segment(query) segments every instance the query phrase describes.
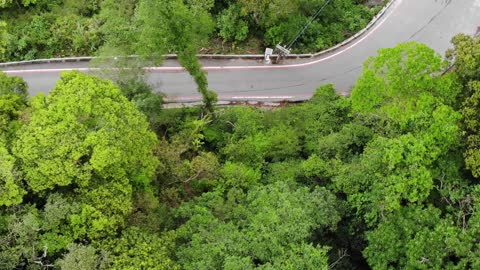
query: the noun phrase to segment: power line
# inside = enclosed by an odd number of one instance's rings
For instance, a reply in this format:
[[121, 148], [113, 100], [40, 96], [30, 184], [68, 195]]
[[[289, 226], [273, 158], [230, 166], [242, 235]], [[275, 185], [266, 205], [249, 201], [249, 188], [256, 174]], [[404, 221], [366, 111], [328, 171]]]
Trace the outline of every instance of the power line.
[[304, 27], [297, 35], [287, 46], [286, 48], [289, 50], [297, 40], [306, 30], [313, 22], [323, 10], [332, 0], [329, 0], [324, 3], [324, 4], [311, 18], [309, 21]]

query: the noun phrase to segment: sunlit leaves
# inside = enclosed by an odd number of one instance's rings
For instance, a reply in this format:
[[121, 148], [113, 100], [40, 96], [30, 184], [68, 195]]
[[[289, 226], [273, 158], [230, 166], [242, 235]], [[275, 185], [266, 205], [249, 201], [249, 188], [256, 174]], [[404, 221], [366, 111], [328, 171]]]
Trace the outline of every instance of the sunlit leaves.
[[79, 195], [78, 200], [81, 204], [79, 212], [71, 215], [70, 222], [76, 238], [90, 237], [95, 238], [114, 232], [117, 227], [122, 225], [126, 216], [131, 210], [131, 200], [133, 189], [148, 189], [158, 161], [152, 156], [156, 141], [155, 135], [150, 131], [144, 116], [137, 111], [133, 103], [129, 102], [111, 82], [74, 72], [65, 74], [47, 98], [40, 96], [33, 101], [33, 110], [29, 123], [19, 131], [19, 138], [13, 150], [20, 161], [27, 185], [33, 192], [38, 193], [63, 187], [67, 187]]
[[64, 74], [61, 80], [46, 99], [44, 108], [39, 108], [32, 113], [31, 122], [20, 132], [19, 141], [15, 149], [17, 156], [22, 159], [23, 165], [29, 185], [34, 191], [38, 191], [68, 185], [73, 182], [83, 187], [88, 186], [91, 179], [97, 177], [118, 179], [129, 177], [135, 184], [146, 185], [139, 177], [144, 174], [147, 178], [152, 175], [156, 162], [151, 155], [155, 139], [154, 134], [148, 131], [148, 125], [143, 117], [135, 108], [133, 104], [127, 101], [111, 83], [77, 73]]
[[354, 110], [363, 114], [385, 119], [393, 133], [380, 134], [368, 144], [359, 159], [354, 159], [335, 180], [342, 190], [350, 195], [348, 199], [357, 210], [365, 214], [366, 220], [372, 224], [383, 218], [387, 213], [396, 211], [409, 204], [421, 204], [427, 200], [434, 188], [437, 172], [443, 170], [439, 165], [449, 152], [461, 145], [459, 122], [462, 116], [449, 105], [455, 105], [455, 100], [462, 88], [455, 75], [440, 76], [445, 64], [433, 50], [424, 45], [413, 43], [406, 43], [390, 49], [381, 49], [377, 57], [372, 57], [365, 63], [364, 70], [352, 93], [352, 106]]

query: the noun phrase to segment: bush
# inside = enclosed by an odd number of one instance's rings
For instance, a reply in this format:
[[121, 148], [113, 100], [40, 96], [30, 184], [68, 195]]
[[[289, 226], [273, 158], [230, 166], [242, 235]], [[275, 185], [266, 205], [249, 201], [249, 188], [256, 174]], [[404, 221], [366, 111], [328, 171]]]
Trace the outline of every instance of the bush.
[[217, 23], [217, 26], [219, 30], [219, 36], [223, 38], [225, 42], [226, 41], [233, 41], [234, 43], [245, 40], [247, 38], [249, 30], [247, 22], [240, 16], [241, 9], [239, 5], [233, 4], [228, 8], [224, 10], [219, 16]]

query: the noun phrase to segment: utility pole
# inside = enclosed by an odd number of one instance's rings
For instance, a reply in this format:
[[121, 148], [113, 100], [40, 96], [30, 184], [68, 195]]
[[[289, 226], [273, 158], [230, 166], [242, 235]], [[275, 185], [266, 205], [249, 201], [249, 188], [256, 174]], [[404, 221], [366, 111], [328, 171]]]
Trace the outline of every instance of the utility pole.
[[[289, 55], [292, 47], [301, 35], [305, 34], [304, 33], [308, 28], [324, 9], [327, 5], [331, 3], [333, 0], [327, 0], [317, 11], [310, 19], [307, 23], [298, 33], [287, 46], [283, 46], [279, 44], [276, 45], [275, 49], [278, 53], [278, 58], [277, 56], [276, 63], [277, 63], [283, 58]], [[265, 62], [267, 62], [266, 58], [265, 57]]]

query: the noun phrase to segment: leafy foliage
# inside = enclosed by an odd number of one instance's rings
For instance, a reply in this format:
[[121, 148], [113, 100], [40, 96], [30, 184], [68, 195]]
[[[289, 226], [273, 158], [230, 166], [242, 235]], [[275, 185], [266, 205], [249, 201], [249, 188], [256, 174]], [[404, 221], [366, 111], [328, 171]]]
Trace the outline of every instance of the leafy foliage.
[[112, 262], [109, 269], [136, 269], [173, 270], [180, 269], [176, 263], [170, 258], [173, 256], [174, 240], [174, 235], [170, 233], [167, 233], [161, 236], [145, 232], [140, 229], [135, 227], [131, 227], [123, 232], [122, 237], [108, 241], [107, 241], [101, 245], [108, 250], [112, 251], [111, 257], [110, 259]]
[[454, 47], [446, 52], [447, 57], [454, 63], [456, 72], [462, 79], [466, 82], [470, 80], [480, 80], [480, 37], [474, 38], [464, 34], [459, 34], [452, 39], [452, 43]]
[[79, 269], [85, 270], [96, 269], [107, 269], [103, 267], [101, 259], [97, 256], [95, 247], [89, 246], [85, 246], [77, 244], [70, 244], [68, 247], [68, 252], [63, 258], [58, 260], [57, 265], [62, 269], [70, 270]]
[[352, 92], [352, 106], [355, 110], [365, 113], [379, 112], [394, 120], [402, 127], [406, 127], [410, 121], [414, 121], [421, 116], [415, 114], [422, 111], [421, 106], [431, 106], [434, 99], [445, 104], [452, 104], [461, 89], [459, 85], [445, 80], [456, 80], [450, 76], [442, 78], [436, 77], [447, 66], [434, 51], [425, 45], [414, 43], [399, 44], [396, 48], [380, 49], [377, 57], [371, 57], [364, 65], [364, 70]]
[[[200, 48], [205, 49], [230, 52], [232, 48], [245, 51], [252, 42], [259, 41], [254, 50], [260, 50], [259, 46], [273, 46], [279, 43], [288, 43], [298, 32], [318, 9], [325, 4], [325, 0], [308, 1], [302, 0], [287, 1], [283, 0], [268, 1], [258, 0], [216, 1], [208, 0], [202, 1], [102, 0], [75, 1], [71, 0], [5, 0], [0, 3], [0, 17], [7, 23], [0, 26], [0, 61], [22, 60], [27, 59], [101, 54], [108, 48], [120, 48], [123, 56], [145, 52], [158, 56], [168, 51], [178, 52], [185, 51], [181, 46], [190, 40], [195, 45], [190, 53], [196, 54]], [[300, 38], [294, 48], [303, 52], [320, 50], [334, 45], [363, 28], [378, 10], [353, 0], [332, 1]], [[218, 39], [222, 40], [222, 49], [215, 48]], [[159, 22], [167, 22], [169, 18], [180, 18], [163, 25]], [[202, 42], [198, 44], [194, 37], [202, 36]], [[145, 43], [145, 37], [150, 40]], [[145, 46], [154, 44], [154, 47]]]
[[0, 21], [0, 55], [4, 54], [6, 50], [7, 42], [7, 25], [4, 21]]
[[456, 264], [448, 260], [448, 256], [460, 255], [455, 253], [465, 250], [462, 246], [464, 234], [459, 229], [447, 221], [440, 218], [440, 211], [431, 207], [424, 209], [414, 207], [412, 208], [405, 208], [400, 212], [380, 224], [376, 230], [367, 234], [369, 245], [364, 252], [370, 265], [375, 269], [404, 268], [426, 269], [439, 268], [449, 268], [464, 269], [467, 265], [464, 261]]
[[112, 232], [117, 227], [123, 224], [123, 219], [131, 210], [131, 196], [133, 189], [149, 189], [150, 179], [154, 173], [157, 162], [153, 156], [153, 148], [156, 142], [155, 135], [148, 130], [148, 125], [144, 118], [112, 83], [74, 72], [63, 74], [61, 80], [46, 99], [40, 95], [35, 99], [30, 121], [19, 133], [19, 138], [14, 148], [15, 155], [19, 158], [29, 188], [36, 193], [59, 189], [65, 186], [75, 186], [82, 203], [81, 212], [71, 216], [71, 223], [77, 237], [91, 236], [95, 238], [106, 232]]
[[21, 181], [21, 174], [16, 165], [16, 159], [11, 153], [10, 148], [16, 132], [21, 125], [19, 121], [22, 113], [27, 108], [27, 85], [25, 81], [18, 77], [8, 77], [5, 73], [0, 73], [0, 206], [7, 206], [20, 204], [26, 192]]
[[478, 162], [479, 158], [478, 135], [478, 124], [479, 96], [480, 84], [479, 80], [480, 68], [479, 62], [480, 58], [480, 38], [474, 38], [461, 34], [459, 34], [452, 39], [453, 49], [447, 51], [447, 55], [453, 63], [455, 71], [464, 83], [463, 102], [461, 112], [466, 133], [466, 142], [467, 148], [464, 154], [466, 166], [477, 179], [480, 175]]
[[20, 125], [19, 120], [21, 118], [22, 112], [27, 108], [27, 85], [25, 81], [19, 77], [8, 77], [5, 73], [0, 73], [0, 140], [6, 140], [6, 143], [10, 143], [14, 134]]
[[[179, 237], [187, 242], [181, 247], [178, 253], [180, 261], [185, 269], [201, 269], [222, 268], [238, 264], [251, 269], [255, 267], [270, 269], [281, 267], [291, 268], [295, 262], [308, 258], [309, 263], [305, 263], [306, 269], [323, 269], [327, 267], [325, 253], [327, 249], [305, 243], [315, 230], [322, 228], [334, 228], [340, 217], [335, 208], [335, 198], [324, 189], [320, 189], [310, 192], [305, 188], [289, 187], [286, 183], [279, 182], [261, 187], [253, 187], [247, 194], [231, 189], [225, 200], [217, 193], [206, 193], [194, 204], [188, 204], [179, 209], [180, 216], [188, 219], [187, 223], [178, 229]], [[224, 211], [228, 209], [233, 211]]]
[[28, 5], [34, 4], [38, 1], [36, 0], [5, 0], [0, 3], [0, 8], [6, 8], [11, 6], [15, 4], [21, 4], [25, 7], [30, 6]]
[[246, 39], [249, 31], [248, 25], [245, 19], [240, 16], [241, 6], [233, 4], [224, 10], [218, 19], [217, 25], [219, 29], [219, 36], [223, 38], [225, 41], [229, 41], [240, 42]]
[[2, 141], [0, 139], [0, 205], [8, 206], [12, 205], [21, 204], [23, 197], [26, 193], [19, 180], [18, 174], [15, 167], [15, 158], [10, 154]]
[[475, 177], [480, 177], [480, 166], [479, 161], [480, 156], [479, 147], [478, 147], [480, 138], [478, 134], [479, 122], [478, 116], [480, 96], [480, 81], [470, 81], [467, 86], [467, 88], [470, 94], [465, 100], [463, 105], [462, 114], [464, 118], [465, 127], [468, 132], [467, 141], [467, 150], [465, 154], [465, 159], [466, 165], [472, 172]]
[[388, 212], [400, 209], [402, 204], [421, 203], [425, 201], [433, 190], [437, 170], [441, 170], [437, 162], [460, 144], [460, 131], [458, 125], [461, 116], [450, 106], [460, 91], [461, 85], [455, 81], [455, 76], [438, 77], [443, 65], [441, 59], [428, 47], [414, 43], [406, 43], [391, 49], [381, 49], [377, 58], [371, 58], [366, 62], [364, 71], [352, 93], [352, 108], [362, 113], [376, 114], [385, 119], [396, 132], [388, 137], [380, 136], [369, 143], [361, 157], [345, 168], [347, 173], [337, 178], [337, 183], [344, 192], [348, 194], [358, 209], [365, 211], [367, 220], [376, 221], [379, 216], [383, 216]]
[[[129, 64], [133, 68], [108, 75], [114, 82], [75, 72], [65, 73], [49, 96], [28, 97], [26, 82], [0, 73], [0, 269], [38, 269], [54, 267], [65, 269], [276, 269], [476, 269], [480, 267], [480, 189], [478, 185], [478, 95], [480, 88], [476, 75], [476, 40], [460, 36], [455, 39], [455, 49], [451, 51], [456, 68], [446, 70], [447, 64], [428, 47], [414, 43], [401, 44], [394, 48], [379, 51], [378, 56], [369, 59], [351, 97], [339, 96], [331, 84], [319, 87], [309, 101], [302, 104], [273, 109], [243, 107], [217, 108], [206, 115], [202, 108], [160, 109], [161, 98], [143, 80], [142, 65], [153, 59], [121, 58], [107, 60], [120, 65]], [[316, 6], [324, 1], [178, 1], [144, 0], [138, 4], [127, 1], [109, 2], [63, 3], [73, 12], [95, 17], [97, 11], [104, 21], [114, 14], [127, 21], [117, 25], [103, 22], [102, 26], [116, 33], [108, 37], [113, 47], [104, 49], [125, 53], [136, 49], [136, 43], [116, 47], [124, 37], [144, 35], [145, 50], [170, 50], [179, 52], [195, 73], [194, 46], [185, 45], [188, 38], [202, 44], [207, 32], [185, 33], [180, 22], [167, 17], [177, 15], [184, 20], [186, 30], [198, 27], [187, 13], [194, 13], [214, 25], [211, 15], [228, 16], [230, 26], [243, 19], [249, 26], [256, 19], [262, 27], [285, 16], [296, 17], [286, 10], [266, 16], [263, 12], [285, 7]], [[47, 16], [34, 23], [47, 25], [57, 20]], [[347, 8], [346, 2], [336, 1], [332, 8]], [[150, 26], [150, 32], [137, 32], [142, 24]], [[179, 40], [165, 32], [171, 27], [176, 31]], [[234, 3], [241, 14], [227, 13]], [[154, 23], [159, 23], [159, 34], [154, 31]], [[159, 14], [150, 9], [165, 7]]]

